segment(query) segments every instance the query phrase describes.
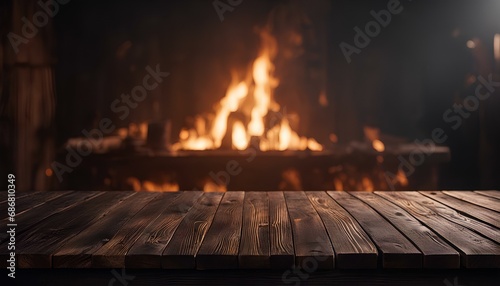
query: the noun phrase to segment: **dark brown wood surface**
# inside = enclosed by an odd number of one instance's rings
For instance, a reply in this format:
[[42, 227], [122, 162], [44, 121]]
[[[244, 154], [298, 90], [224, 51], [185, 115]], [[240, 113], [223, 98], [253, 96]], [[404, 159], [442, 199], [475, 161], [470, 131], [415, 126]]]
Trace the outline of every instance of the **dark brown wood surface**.
[[294, 264], [294, 248], [292, 230], [286, 203], [283, 192], [268, 192], [269, 204], [270, 241], [270, 258], [271, 268], [278, 269], [284, 269], [292, 267]]
[[[68, 194], [70, 192], [60, 191], [53, 191], [51, 192], [30, 192], [28, 196], [28, 194], [23, 195], [19, 197], [16, 196], [15, 205], [16, 215], [19, 215], [25, 211], [35, 207], [58, 197]], [[9, 206], [5, 198], [0, 204], [0, 220], [6, 219], [8, 215], [7, 210]], [[3, 192], [6, 194], [7, 196], [7, 192]]]
[[412, 200], [417, 203], [428, 208], [439, 215], [450, 221], [475, 231], [492, 240], [500, 244], [500, 234], [495, 227], [489, 225], [470, 217], [463, 215], [452, 209], [417, 192], [405, 192], [405, 197]]
[[500, 246], [496, 243], [475, 232], [455, 223], [451, 222], [425, 206], [410, 199], [412, 192], [374, 192], [377, 194], [397, 204], [404, 209], [414, 217], [420, 221], [442, 237], [459, 251], [461, 255], [461, 265], [467, 268], [500, 268]]
[[[135, 215], [121, 228], [120, 228], [112, 238], [92, 255], [92, 267], [97, 268], [125, 268], [125, 256], [130, 248], [134, 245], [137, 240], [141, 235], [144, 229], [154, 222], [154, 221], [168, 205], [175, 201], [176, 194], [167, 194], [159, 198], [150, 202]], [[199, 194], [195, 193], [180, 193], [181, 196], [190, 198], [195, 197]]]
[[362, 200], [373, 208], [386, 219], [415, 244], [415, 246], [423, 253], [423, 268], [460, 268], [460, 254], [430, 229], [423, 225], [406, 211], [383, 198], [370, 192], [352, 192], [351, 194]]
[[197, 200], [193, 207], [179, 225], [174, 235], [163, 251], [162, 264], [163, 268], [176, 269], [194, 269], [196, 266], [196, 255], [201, 244], [206, 234], [212, 223], [214, 217], [223, 195], [222, 193], [205, 193], [202, 197]]
[[246, 268], [265, 269], [270, 268], [270, 250], [269, 227], [269, 201], [267, 193], [253, 192], [246, 192], [245, 195], [243, 209], [243, 221], [241, 233], [241, 239], [239, 253], [239, 268]]
[[285, 192], [285, 196], [292, 227], [295, 252], [295, 258], [296, 266], [303, 269], [307, 264], [318, 265], [314, 268], [325, 269], [330, 269], [334, 268], [335, 262], [335, 255], [328, 235], [321, 219], [316, 211], [308, 199], [304, 192]]
[[[16, 255], [18, 268], [94, 268], [161, 269], [173, 271], [193, 271], [197, 269], [242, 269], [273, 271], [281, 269], [283, 284], [294, 284], [320, 269], [362, 269], [372, 271], [388, 268], [426, 269], [453, 268], [468, 271], [472, 268], [500, 268], [500, 231], [496, 206], [498, 199], [486, 191], [455, 193], [439, 191], [352, 193], [332, 191], [296, 192], [277, 192], [235, 192], [219, 193], [185, 192], [168, 193], [96, 192], [34, 193], [19, 199], [22, 210], [16, 218]], [[4, 234], [0, 234], [0, 266], [7, 267], [9, 236], [7, 232], [10, 227], [5, 219], [0, 227]]]
[[[91, 258], [94, 252], [110, 241], [114, 234], [140, 210], [146, 206], [152, 200], [156, 199], [163, 201], [159, 194], [153, 195], [145, 193], [138, 193], [123, 202], [114, 208], [102, 219], [93, 224], [71, 239], [55, 252], [52, 259], [54, 268], [87, 268], [91, 266]], [[173, 196], [167, 193], [164, 197], [170, 199], [168, 195]]]
[[[35, 193], [46, 193], [44, 192], [16, 192], [15, 195], [16, 199], [20, 199], [27, 196], [31, 196]], [[8, 198], [8, 193], [6, 190], [4, 193], [3, 191], [0, 200], [0, 204], [7, 202]], [[61, 191], [65, 193], [70, 191]]]
[[471, 191], [444, 191], [442, 192], [446, 194], [455, 197], [464, 201], [467, 201], [472, 203], [495, 211], [500, 212], [500, 200], [489, 196], [478, 195], [475, 193]]
[[196, 256], [196, 264], [198, 269], [231, 269], [238, 268], [238, 255], [241, 236], [242, 218], [243, 208], [244, 192], [226, 192], [218, 208], [212, 223], [204, 239]]
[[73, 237], [91, 224], [104, 216], [114, 207], [129, 197], [135, 194], [131, 192], [108, 192], [92, 198], [65, 211], [53, 215], [32, 227], [18, 236], [16, 246], [16, 253], [18, 256], [18, 266], [21, 268], [48, 268], [52, 267], [52, 254], [64, 243]]
[[423, 259], [422, 254], [417, 248], [392, 225], [375, 211], [363, 202], [349, 194], [345, 192], [329, 191], [328, 194], [333, 198], [353, 216], [370, 236], [377, 246], [381, 253], [382, 266], [385, 268], [421, 268]]
[[190, 209], [197, 207], [196, 203], [202, 194], [201, 192], [181, 193], [168, 203], [162, 213], [151, 223], [147, 226], [133, 245], [128, 251], [125, 260], [126, 267], [135, 268], [161, 268], [162, 264], [162, 252], [170, 241], [174, 233], [184, 217], [195, 211]]
[[485, 191], [483, 190], [476, 190], [475, 193], [480, 194], [485, 196], [494, 197], [492, 198], [500, 199], [500, 191], [494, 190]]
[[312, 204], [318, 212], [327, 230], [335, 252], [337, 268], [344, 269], [377, 268], [377, 251], [376, 247], [364, 230], [354, 218], [343, 208], [324, 192], [306, 192]]
[[[75, 192], [68, 192], [63, 196], [59, 196], [52, 198], [43, 197], [48, 200], [43, 203], [33, 206], [30, 210], [16, 215], [15, 222], [17, 224], [16, 231], [16, 235], [19, 235], [33, 226], [47, 218], [55, 214], [66, 210], [89, 199], [104, 194], [97, 192], [87, 192], [83, 193]], [[7, 224], [7, 219], [4, 219], [0, 225], [0, 233], [5, 233], [8, 227]], [[3, 238], [0, 242], [4, 242]]]
[[496, 227], [497, 229], [500, 228], [500, 214], [496, 212], [462, 200], [456, 198], [437, 191], [421, 191], [420, 193], [432, 199], [450, 207], [461, 213], [466, 215], [477, 219]]

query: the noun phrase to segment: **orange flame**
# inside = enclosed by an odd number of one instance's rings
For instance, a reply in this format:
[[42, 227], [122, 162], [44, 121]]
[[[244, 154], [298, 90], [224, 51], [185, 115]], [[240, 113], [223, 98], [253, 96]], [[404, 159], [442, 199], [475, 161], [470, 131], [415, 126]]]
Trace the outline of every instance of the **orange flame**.
[[239, 121], [233, 125], [232, 140], [233, 147], [237, 150], [245, 150], [247, 147], [249, 142], [248, 141], [247, 136], [244, 125]]
[[175, 192], [179, 191], [179, 185], [176, 183], [167, 183], [157, 184], [151, 181], [147, 180], [141, 182], [138, 178], [134, 177], [129, 177], [126, 181], [127, 184], [131, 185], [134, 191], [138, 191], [159, 192]]
[[[220, 148], [223, 140], [229, 129], [231, 133], [232, 148], [236, 150], [243, 150], [249, 147], [251, 137], [259, 137], [259, 149], [263, 151], [272, 150], [304, 150], [308, 148], [314, 151], [321, 151], [324, 147], [315, 140], [299, 136], [291, 127], [285, 115], [276, 126], [266, 127], [265, 119], [269, 111], [280, 112], [280, 105], [273, 100], [273, 92], [280, 82], [273, 76], [274, 70], [273, 59], [277, 51], [277, 44], [275, 39], [268, 31], [264, 30], [261, 32], [262, 48], [252, 67], [252, 82], [248, 84], [244, 82], [233, 82], [229, 87], [224, 98], [221, 99], [209, 132], [205, 132], [205, 124], [196, 124], [196, 129], [187, 130], [183, 129], [179, 135], [180, 141], [172, 146], [172, 150], [203, 150]], [[236, 121], [232, 126], [228, 126], [228, 118], [233, 112], [238, 112], [247, 117], [243, 122], [248, 122], [247, 126], [241, 121]], [[243, 102], [254, 105], [248, 107], [246, 115], [243, 111]], [[248, 97], [251, 86], [254, 94], [252, 98]]]

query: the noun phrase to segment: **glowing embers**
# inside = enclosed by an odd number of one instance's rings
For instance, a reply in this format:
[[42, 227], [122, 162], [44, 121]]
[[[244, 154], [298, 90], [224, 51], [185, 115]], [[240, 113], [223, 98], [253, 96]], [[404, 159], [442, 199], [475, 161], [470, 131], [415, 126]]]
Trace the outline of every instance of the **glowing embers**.
[[138, 191], [161, 192], [175, 192], [179, 191], [179, 186], [177, 183], [173, 182], [163, 182], [159, 183], [151, 180], [144, 180], [142, 181], [135, 177], [130, 177], [126, 179], [125, 183], [130, 186], [131, 186], [134, 191]]

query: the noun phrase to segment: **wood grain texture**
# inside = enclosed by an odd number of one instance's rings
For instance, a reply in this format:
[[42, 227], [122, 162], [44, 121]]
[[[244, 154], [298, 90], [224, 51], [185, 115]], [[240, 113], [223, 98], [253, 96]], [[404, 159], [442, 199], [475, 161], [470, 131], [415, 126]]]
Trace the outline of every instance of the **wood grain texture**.
[[[15, 196], [17, 200], [27, 196], [31, 195], [36, 192], [16, 192]], [[8, 198], [8, 193], [6, 190], [5, 192], [1, 192], [0, 204], [7, 202]], [[63, 191], [61, 192], [65, 192], [67, 191]]]
[[495, 198], [481, 195], [479, 195], [471, 191], [443, 191], [443, 193], [468, 202], [493, 210], [497, 212], [500, 212], [500, 200]]
[[499, 217], [500, 215], [496, 212], [479, 206], [456, 198], [451, 196], [449, 196], [437, 191], [420, 191], [420, 193], [432, 199], [450, 207], [463, 214], [477, 219], [496, 227], [496, 228], [500, 228], [500, 221]]
[[135, 194], [132, 192], [107, 192], [92, 198], [66, 210], [66, 211], [55, 214], [35, 225], [25, 232], [18, 236], [16, 246], [18, 258], [18, 266], [21, 268], [50, 268], [52, 265], [52, 253], [67, 241], [79, 233], [84, 229], [107, 214], [113, 207]]
[[270, 234], [270, 258], [271, 268], [276, 269], [286, 269], [294, 265], [294, 249], [292, 229], [286, 203], [283, 192], [268, 192], [269, 202], [269, 212]]
[[455, 210], [444, 205], [417, 192], [399, 192], [407, 198], [412, 200], [430, 209], [434, 212], [450, 221], [473, 230], [494, 241], [500, 244], [500, 231], [494, 227], [477, 220], [464, 215], [460, 214]]
[[270, 249], [269, 226], [269, 200], [266, 192], [246, 192], [245, 195], [243, 209], [243, 215], [242, 234], [239, 251], [239, 268], [244, 268], [265, 269], [270, 268]]
[[194, 204], [192, 208], [182, 220], [170, 239], [160, 251], [161, 267], [171, 269], [195, 269], [196, 265], [195, 256], [210, 226], [223, 195], [222, 193], [204, 193]]
[[155, 221], [167, 206], [174, 203], [176, 198], [182, 197], [195, 200], [200, 194], [196, 192], [182, 192], [179, 196], [171, 195], [165, 197], [161, 200], [154, 200], [149, 203], [134, 216], [121, 228], [116, 233], [109, 241], [95, 252], [92, 254], [92, 268], [125, 268], [125, 257], [127, 253], [141, 236], [144, 230]]
[[447, 243], [427, 227], [423, 225], [417, 220], [401, 208], [393, 204], [385, 199], [370, 192], [351, 192], [350, 194], [354, 196], [368, 204], [386, 219], [409, 239], [413, 242], [413, 244], [423, 253], [423, 268], [460, 268], [460, 254]]
[[126, 200], [114, 208], [103, 218], [90, 226], [67, 242], [59, 249], [55, 252], [52, 259], [54, 268], [89, 268], [91, 265], [91, 257], [93, 253], [107, 243], [122, 226], [126, 223], [140, 210], [153, 200], [160, 200], [167, 204], [173, 195], [169, 193], [161, 195], [154, 193], [152, 194], [140, 192], [133, 196], [133, 198]]
[[377, 251], [376, 247], [366, 233], [354, 218], [344, 209], [323, 191], [321, 192], [307, 192], [307, 196], [320, 216], [326, 228], [336, 256], [336, 268], [343, 269], [370, 269], [377, 268]]
[[243, 208], [244, 192], [226, 192], [218, 208], [212, 223], [196, 255], [196, 265], [198, 269], [233, 269], [238, 267], [238, 257], [239, 245], [241, 237], [242, 218]]
[[185, 216], [190, 213], [193, 206], [202, 195], [202, 192], [191, 192], [191, 194], [186, 194], [182, 193], [166, 205], [166, 207], [162, 212], [152, 223], [147, 226], [136, 241], [128, 251], [125, 258], [125, 266], [129, 268], [162, 268], [162, 253], [172, 237], [177, 228]]
[[[199, 269], [226, 269], [246, 268], [251, 270], [238, 269], [243, 273], [269, 268], [279, 269], [281, 282], [291, 284], [298, 282], [315, 283], [319, 281], [302, 276], [323, 272], [316, 269], [364, 269], [362, 273], [373, 272], [376, 265], [382, 268], [442, 268], [457, 267], [457, 250], [462, 268], [500, 268], [500, 244], [497, 239], [500, 232], [497, 212], [441, 192], [386, 192], [364, 193], [320, 192], [239, 192], [215, 193], [191, 192], [163, 193], [131, 192], [68, 192], [48, 199], [42, 194], [24, 202], [25, 210], [16, 217], [16, 249], [19, 272], [26, 268], [103, 268], [127, 268], [127, 275], [132, 268], [157, 269], [164, 271], [195, 271]], [[8, 254], [6, 237], [0, 234], [5, 243], [0, 244], [0, 266], [5, 267]], [[474, 192], [469, 192], [470, 196], [476, 196], [486, 200], [497, 199]], [[5, 231], [5, 224], [0, 226], [0, 231]]]
[[362, 201], [345, 192], [337, 191], [329, 191], [328, 194], [334, 199], [352, 215], [369, 235], [376, 245], [379, 250], [381, 259], [381, 266], [384, 268], [421, 268], [423, 260], [422, 253], [405, 237], [384, 218]]
[[[37, 205], [29, 209], [29, 210], [16, 215], [15, 219], [15, 223], [17, 223], [16, 232], [18, 236], [22, 233], [43, 220], [55, 214], [66, 210], [89, 199], [104, 194], [99, 192], [87, 192], [83, 193], [75, 192], [67, 192], [63, 196], [58, 196], [53, 199]], [[7, 219], [3, 219], [0, 224], [0, 233], [5, 233], [7, 230]], [[0, 240], [2, 243], [7, 239], [4, 238]]]
[[498, 190], [487, 190], [489, 191], [481, 190], [477, 190], [473, 192], [475, 193], [486, 196], [498, 199], [500, 200], [500, 191]]
[[450, 221], [439, 215], [430, 209], [410, 199], [408, 195], [403, 194], [399, 192], [374, 192], [377, 194], [400, 206], [417, 219], [438, 234], [449, 243], [453, 245], [460, 253], [461, 257], [461, 266], [468, 268], [500, 268], [500, 248], [498, 244], [464, 227]]
[[[56, 198], [71, 193], [68, 191], [53, 191], [49, 192], [26, 192], [21, 197], [16, 196], [15, 206], [16, 216], [20, 215], [24, 212], [36, 207]], [[7, 212], [9, 206], [6, 199], [0, 203], [0, 220], [6, 219], [8, 215]], [[1, 192], [4, 193], [7, 195], [7, 192]]]
[[284, 192], [292, 227], [295, 252], [295, 260], [296, 266], [300, 268], [309, 267], [320, 269], [332, 269], [335, 265], [335, 254], [330, 241], [329, 237], [321, 219], [304, 192]]

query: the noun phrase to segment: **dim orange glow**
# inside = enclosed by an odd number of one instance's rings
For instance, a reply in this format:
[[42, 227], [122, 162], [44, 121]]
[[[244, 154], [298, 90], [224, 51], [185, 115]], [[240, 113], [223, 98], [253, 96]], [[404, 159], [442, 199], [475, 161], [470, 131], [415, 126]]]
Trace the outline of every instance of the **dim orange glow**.
[[335, 178], [334, 181], [334, 187], [336, 191], [343, 191], [344, 187], [343, 189], [343, 184], [341, 180], [337, 178]]
[[384, 152], [385, 150], [385, 146], [383, 142], [377, 139], [372, 142], [372, 146], [376, 151], [380, 152]]
[[376, 158], [377, 162], [380, 164], [382, 164], [384, 161], [384, 157], [380, 155], [379, 154]]
[[203, 189], [203, 191], [206, 192], [225, 192], [227, 191], [226, 186], [217, 184], [212, 181], [208, 181], [204, 184]]
[[329, 103], [325, 92], [323, 91], [322, 91], [319, 96], [318, 100], [320, 105], [324, 107], [327, 107]]
[[53, 174], [53, 172], [51, 168], [47, 168], [45, 171], [45, 175], [48, 177], [51, 177]]
[[403, 186], [408, 186], [409, 183], [407, 178], [403, 170], [399, 169], [397, 174], [396, 176], [399, 183]]
[[338, 136], [336, 134], [332, 133], [329, 135], [329, 137], [330, 141], [334, 143], [337, 143], [338, 141]]
[[365, 176], [362, 180], [363, 191], [367, 191], [372, 192], [374, 191], [374, 185], [371, 179]]
[[133, 190], [136, 191], [160, 192], [175, 192], [179, 191], [179, 185], [176, 183], [164, 183], [158, 184], [148, 180], [141, 182], [138, 178], [134, 177], [131, 177], [127, 178], [126, 183], [132, 186]]
[[128, 135], [128, 129], [126, 128], [119, 128], [117, 132], [119, 137], [122, 139], [125, 139]]

